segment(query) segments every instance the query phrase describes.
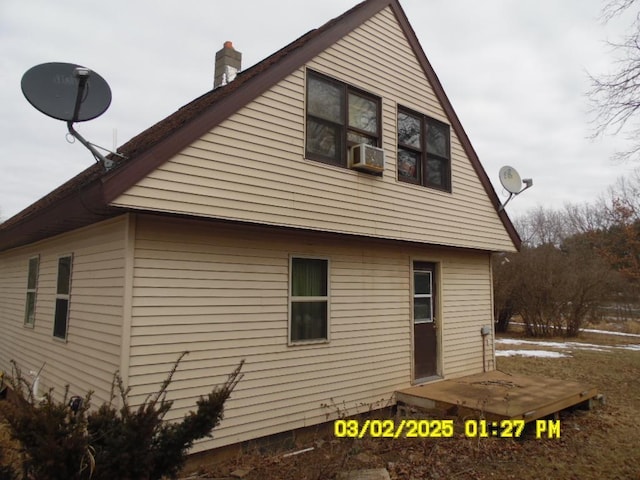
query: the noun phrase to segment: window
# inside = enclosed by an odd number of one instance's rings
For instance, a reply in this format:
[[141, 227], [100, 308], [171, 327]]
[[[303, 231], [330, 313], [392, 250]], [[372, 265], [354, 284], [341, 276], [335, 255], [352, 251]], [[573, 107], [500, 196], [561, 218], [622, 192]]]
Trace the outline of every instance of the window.
[[380, 99], [343, 83], [309, 71], [307, 79], [306, 158], [346, 167], [348, 148], [356, 144], [365, 143], [379, 147], [380, 129]]
[[39, 268], [39, 256], [30, 257], [28, 264], [28, 273], [25, 310], [24, 325], [29, 326], [34, 326], [35, 320], [35, 314], [36, 298], [38, 278]]
[[451, 191], [451, 184], [450, 137], [449, 126], [436, 120], [404, 109], [398, 109], [398, 180], [448, 191]]
[[433, 267], [418, 264], [414, 266], [414, 300], [413, 304], [414, 312], [414, 323], [431, 323], [434, 321], [433, 316], [434, 307], [433, 296]]
[[328, 260], [324, 259], [304, 258], [292, 258], [290, 272], [290, 342], [328, 340]]
[[70, 291], [71, 278], [72, 260], [72, 256], [66, 256], [58, 258], [58, 265], [57, 284], [55, 310], [53, 336], [62, 339], [66, 339], [67, 333], [69, 309]]

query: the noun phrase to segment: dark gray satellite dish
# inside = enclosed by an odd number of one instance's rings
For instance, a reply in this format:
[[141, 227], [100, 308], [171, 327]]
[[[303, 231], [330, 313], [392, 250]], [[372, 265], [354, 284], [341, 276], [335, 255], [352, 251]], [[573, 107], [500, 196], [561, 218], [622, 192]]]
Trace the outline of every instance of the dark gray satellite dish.
[[53, 118], [67, 122], [69, 133], [91, 151], [97, 161], [102, 161], [106, 169], [112, 168], [114, 162], [106, 158], [96, 150], [96, 146], [83, 138], [73, 127], [73, 123], [91, 120], [103, 114], [108, 108], [111, 102], [111, 91], [107, 83], [101, 76], [87, 68], [71, 63], [52, 62], [38, 65], [31, 68], [23, 75], [21, 83], [22, 92], [31, 105], [41, 112]]
[[78, 65], [67, 63], [52, 62], [38, 65], [31, 68], [22, 77], [21, 85], [23, 93], [29, 102], [39, 111], [49, 116], [62, 121], [80, 122], [93, 119], [104, 113], [111, 103], [111, 91], [105, 80], [98, 74]]

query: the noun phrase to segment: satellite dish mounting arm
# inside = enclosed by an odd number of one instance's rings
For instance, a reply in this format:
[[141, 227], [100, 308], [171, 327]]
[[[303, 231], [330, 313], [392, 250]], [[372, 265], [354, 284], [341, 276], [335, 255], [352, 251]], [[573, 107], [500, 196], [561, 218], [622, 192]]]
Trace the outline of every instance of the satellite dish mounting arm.
[[112, 168], [115, 163], [111, 160], [106, 158], [89, 142], [78, 132], [73, 128], [73, 122], [68, 120], [67, 125], [69, 133], [75, 138], [79, 140], [94, 156], [98, 162], [102, 162], [106, 170], [108, 170]]
[[87, 81], [91, 73], [89, 69], [81, 67], [76, 67], [73, 73], [75, 77], [79, 79], [79, 81], [74, 110], [72, 119], [67, 122], [68, 131], [72, 136], [80, 141], [93, 155], [97, 162], [102, 162], [106, 170], [108, 170], [113, 167], [114, 163], [112, 160], [106, 158], [89, 142], [78, 132], [73, 128], [73, 124], [78, 120], [80, 109], [85, 93], [87, 86]]
[[510, 192], [508, 199], [502, 204], [500, 206], [498, 211], [500, 211], [504, 210], [506, 206], [513, 198], [522, 193], [529, 188], [533, 186], [533, 179], [529, 178], [521, 180], [525, 185], [526, 186], [519, 191], [517, 192]]

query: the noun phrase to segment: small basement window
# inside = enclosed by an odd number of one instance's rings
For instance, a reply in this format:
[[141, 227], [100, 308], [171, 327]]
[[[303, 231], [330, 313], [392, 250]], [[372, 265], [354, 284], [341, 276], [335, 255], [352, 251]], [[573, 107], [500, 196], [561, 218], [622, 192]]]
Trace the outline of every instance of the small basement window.
[[324, 259], [292, 257], [290, 267], [290, 320], [289, 331], [290, 343], [313, 341], [328, 341], [329, 295], [328, 260]]
[[312, 71], [308, 71], [307, 80], [306, 111], [306, 158], [344, 167], [348, 167], [348, 148], [361, 142], [378, 147], [380, 143], [381, 122], [380, 117], [380, 98], [338, 81]]

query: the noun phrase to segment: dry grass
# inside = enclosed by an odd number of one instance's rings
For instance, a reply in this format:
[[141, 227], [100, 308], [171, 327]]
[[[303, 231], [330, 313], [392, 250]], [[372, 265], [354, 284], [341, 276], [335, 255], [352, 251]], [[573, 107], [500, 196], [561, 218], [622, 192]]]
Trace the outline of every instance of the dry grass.
[[19, 472], [21, 467], [21, 459], [19, 451], [19, 444], [11, 438], [7, 424], [3, 420], [0, 412], [0, 477], [3, 478], [2, 473], [10, 471]]
[[[296, 445], [301, 449], [313, 446], [313, 451], [286, 458], [276, 450], [267, 454], [247, 453], [203, 473], [210, 477], [226, 477], [235, 469], [251, 469], [245, 480], [332, 479], [341, 471], [362, 468], [386, 467], [392, 479], [519, 479], [542, 478], [575, 479], [605, 478], [610, 479], [640, 479], [638, 424], [640, 415], [640, 352], [620, 350], [601, 352], [575, 350], [570, 358], [551, 359], [543, 358], [501, 357], [497, 359], [499, 369], [508, 373], [554, 377], [596, 385], [605, 396], [607, 403], [590, 411], [576, 410], [561, 413], [561, 439], [536, 439], [530, 436], [516, 440], [495, 438], [479, 439], [465, 438], [462, 434], [450, 439], [374, 439], [350, 440], [333, 438], [329, 435]], [[586, 335], [585, 341], [611, 345], [609, 336]], [[624, 339], [626, 344], [637, 339]]]

